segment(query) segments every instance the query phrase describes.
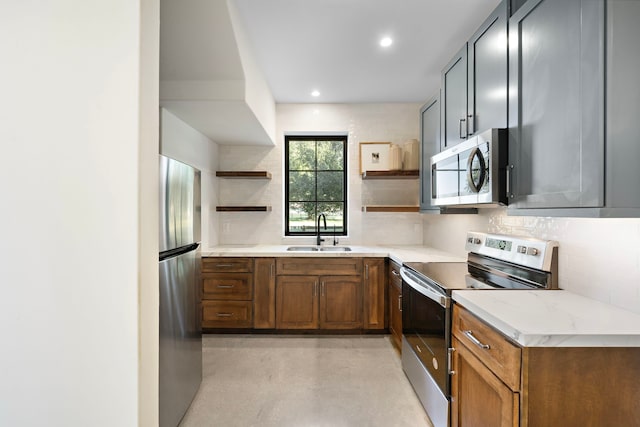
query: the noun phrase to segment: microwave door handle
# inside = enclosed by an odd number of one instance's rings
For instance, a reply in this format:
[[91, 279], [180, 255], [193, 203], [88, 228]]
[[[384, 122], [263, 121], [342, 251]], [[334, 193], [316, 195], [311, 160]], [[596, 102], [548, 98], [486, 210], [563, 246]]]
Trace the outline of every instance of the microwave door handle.
[[[480, 149], [476, 147], [468, 157], [467, 166], [467, 180], [470, 187], [475, 193], [479, 193], [483, 186], [486, 178], [486, 163]], [[478, 157], [480, 170], [480, 174], [477, 185], [474, 180], [472, 172], [473, 161], [476, 156]]]

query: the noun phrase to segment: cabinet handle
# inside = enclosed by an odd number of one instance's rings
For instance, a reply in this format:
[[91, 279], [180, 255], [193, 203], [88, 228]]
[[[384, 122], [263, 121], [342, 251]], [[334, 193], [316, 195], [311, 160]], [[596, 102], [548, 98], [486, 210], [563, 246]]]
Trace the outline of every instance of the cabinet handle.
[[275, 265], [273, 262], [270, 266], [270, 274], [272, 278], [275, 274]]
[[[470, 115], [467, 115], [468, 120], [467, 121], [467, 135], [469, 136], [473, 135], [474, 131], [473, 120], [473, 115], [469, 114]], [[468, 131], [471, 130], [471, 132]]]
[[367, 279], [368, 281], [369, 275], [369, 268], [368, 264], [365, 264], [365, 279]]
[[471, 330], [467, 330], [463, 332], [465, 336], [466, 336], [477, 346], [482, 349], [490, 349], [490, 346], [481, 342], [474, 336], [472, 331]]
[[447, 362], [450, 376], [451, 375], [455, 375], [456, 372], [452, 369], [453, 367], [452, 362], [453, 356], [452, 358], [453, 353], [455, 350], [455, 348], [448, 348], [447, 353]]
[[400, 276], [400, 274], [395, 270], [393, 270], [391, 271], [393, 275], [398, 276]]
[[220, 284], [216, 286], [219, 288], [232, 288], [235, 286], [233, 285], [224, 285]]
[[232, 313], [229, 313], [219, 312], [215, 314], [219, 317], [232, 317]]
[[317, 295], [318, 282], [316, 280], [314, 283], [314, 291], [313, 296], [316, 297]]
[[325, 294], [325, 283], [323, 280], [321, 283], [321, 296], [324, 296]]
[[508, 200], [511, 196], [511, 170], [513, 169], [513, 165], [507, 165], [506, 170], [506, 194]]
[[465, 118], [461, 118], [459, 122], [459, 135], [460, 139], [466, 139], [466, 129], [463, 135], [462, 127], [463, 129], [463, 122], [467, 122]]
[[422, 351], [419, 345], [416, 345], [416, 350], [420, 353], [422, 353]]
[[399, 295], [398, 298], [398, 308], [401, 313], [402, 311], [402, 295]]

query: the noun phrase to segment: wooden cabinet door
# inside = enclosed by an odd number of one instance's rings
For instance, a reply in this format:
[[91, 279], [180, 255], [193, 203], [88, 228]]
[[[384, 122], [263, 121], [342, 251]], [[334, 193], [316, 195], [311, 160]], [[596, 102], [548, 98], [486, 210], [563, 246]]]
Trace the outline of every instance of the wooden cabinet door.
[[364, 286], [364, 329], [382, 329], [386, 328], [385, 321], [386, 279], [385, 258], [364, 258], [364, 276], [363, 280]]
[[442, 73], [441, 126], [441, 151], [454, 146], [467, 139], [468, 135], [467, 128], [468, 117], [467, 116], [467, 43], [463, 47], [444, 69]]
[[402, 290], [401, 279], [399, 275], [400, 266], [394, 262], [390, 262], [389, 269], [389, 298], [388, 302], [389, 310], [389, 328], [391, 335], [392, 342], [400, 352], [401, 351], [402, 335]]
[[354, 276], [324, 276], [320, 278], [320, 329], [357, 329], [362, 328], [362, 282], [360, 277]]
[[599, 207], [604, 205], [604, 52], [605, 40], [604, 36], [605, 2], [582, 0], [529, 0], [509, 20], [509, 156], [512, 167], [510, 208], [562, 208]]
[[318, 296], [319, 278], [316, 276], [278, 276], [276, 282], [276, 328], [283, 329], [317, 329], [319, 324], [318, 319]]
[[261, 329], [265, 328], [270, 329], [276, 327], [276, 315], [275, 311], [276, 303], [275, 266], [275, 258], [256, 258], [254, 265], [254, 297], [253, 301], [254, 319], [254, 328]]
[[453, 337], [452, 344], [454, 349], [453, 356], [453, 363], [451, 413], [452, 427], [471, 427], [476, 426], [515, 427], [519, 426], [519, 393], [514, 392], [501, 381], [458, 340]]
[[421, 139], [420, 176], [420, 211], [423, 212], [434, 210], [438, 211], [439, 207], [431, 205], [431, 185], [432, 175], [430, 161], [431, 157], [440, 151], [440, 92], [436, 96], [431, 99], [421, 108], [420, 115]]

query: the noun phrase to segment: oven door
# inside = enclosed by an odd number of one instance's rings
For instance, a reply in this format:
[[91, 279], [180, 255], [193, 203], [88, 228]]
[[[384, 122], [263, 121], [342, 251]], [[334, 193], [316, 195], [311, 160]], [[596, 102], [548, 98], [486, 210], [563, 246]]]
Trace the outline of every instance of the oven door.
[[403, 369], [435, 427], [448, 426], [450, 402], [450, 382], [448, 360], [448, 349], [450, 345], [450, 326], [451, 300], [440, 288], [433, 284], [424, 282], [415, 276], [411, 270], [404, 267], [401, 269], [402, 283], [402, 307], [403, 337], [402, 360]]

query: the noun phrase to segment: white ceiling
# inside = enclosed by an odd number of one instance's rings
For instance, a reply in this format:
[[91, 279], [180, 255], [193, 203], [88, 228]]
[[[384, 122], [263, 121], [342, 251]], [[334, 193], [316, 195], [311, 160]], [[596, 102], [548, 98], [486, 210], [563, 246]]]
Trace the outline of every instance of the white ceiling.
[[[498, 4], [500, 0], [233, 0], [254, 51], [255, 59], [263, 73], [276, 101], [280, 103], [315, 103], [424, 102], [436, 92], [439, 86], [441, 70]], [[393, 37], [393, 45], [385, 50], [377, 44], [382, 36]], [[322, 94], [315, 99], [310, 94], [315, 88]]]

